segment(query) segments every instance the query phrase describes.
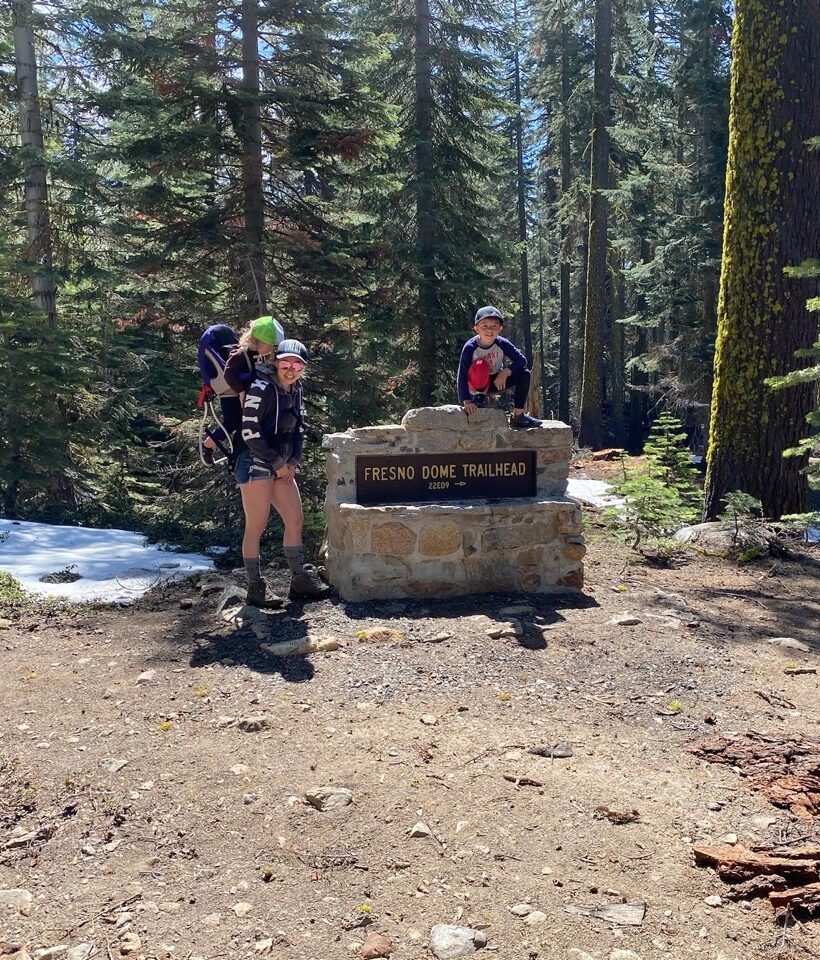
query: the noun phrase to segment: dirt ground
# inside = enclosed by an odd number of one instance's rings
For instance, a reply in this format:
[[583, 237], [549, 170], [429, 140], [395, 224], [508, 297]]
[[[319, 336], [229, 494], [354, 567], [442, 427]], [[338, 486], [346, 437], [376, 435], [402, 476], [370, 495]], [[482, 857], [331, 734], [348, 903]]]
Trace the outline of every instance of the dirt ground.
[[[0, 622], [2, 729], [0, 743], [0, 940], [63, 957], [257, 957], [327, 960], [358, 956], [369, 932], [383, 933], [392, 943], [394, 960], [427, 959], [432, 926], [449, 923], [484, 930], [487, 953], [508, 959], [646, 960], [695, 956], [715, 960], [820, 956], [820, 923], [807, 917], [779, 926], [766, 899], [735, 904], [715, 872], [693, 865], [692, 845], [736, 835], [739, 845], [817, 838], [816, 825], [772, 805], [731, 767], [705, 763], [687, 749], [715, 735], [753, 731], [820, 739], [817, 674], [783, 671], [818, 664], [818, 553], [745, 565], [694, 556], [677, 570], [624, 564], [625, 551], [591, 525], [584, 595], [491, 595], [452, 601], [294, 604], [268, 616], [270, 638], [335, 637], [341, 648], [309, 657], [278, 657], [260, 648], [257, 634], [223, 621], [216, 614], [217, 594], [201, 596], [193, 580], [158, 591], [133, 607], [53, 614], [11, 610]], [[618, 925], [584, 910], [624, 902], [646, 904], [642, 923]], [[322, 811], [305, 802], [305, 795], [327, 785], [351, 790], [352, 803]], [[537, 757], [528, 749], [569, 742], [573, 756]], [[786, 636], [812, 645], [806, 653], [766, 642]], [[367, 640], [362, 631], [381, 627], [393, 630]], [[610, 622], [632, 614], [632, 625]]]

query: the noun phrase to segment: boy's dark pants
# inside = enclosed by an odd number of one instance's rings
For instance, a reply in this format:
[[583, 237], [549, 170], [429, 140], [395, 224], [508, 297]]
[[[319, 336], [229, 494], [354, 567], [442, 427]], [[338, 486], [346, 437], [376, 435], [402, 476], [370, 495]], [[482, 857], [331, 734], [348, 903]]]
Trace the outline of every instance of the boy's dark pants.
[[[530, 386], [531, 374], [530, 370], [526, 369], [510, 374], [507, 379], [503, 390], [514, 389], [514, 409], [523, 409], [525, 406]], [[488, 393], [493, 394], [501, 392], [495, 384], [495, 377], [492, 377]]]

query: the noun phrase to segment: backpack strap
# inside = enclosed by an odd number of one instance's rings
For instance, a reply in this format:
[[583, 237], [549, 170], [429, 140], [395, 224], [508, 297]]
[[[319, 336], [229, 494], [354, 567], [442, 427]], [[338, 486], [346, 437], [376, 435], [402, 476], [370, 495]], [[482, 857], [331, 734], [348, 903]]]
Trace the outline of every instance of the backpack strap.
[[203, 351], [207, 358], [212, 364], [216, 374], [211, 378], [209, 386], [218, 397], [236, 396], [236, 394], [228, 384], [225, 378], [224, 371], [224, 361], [218, 353], [207, 346]]

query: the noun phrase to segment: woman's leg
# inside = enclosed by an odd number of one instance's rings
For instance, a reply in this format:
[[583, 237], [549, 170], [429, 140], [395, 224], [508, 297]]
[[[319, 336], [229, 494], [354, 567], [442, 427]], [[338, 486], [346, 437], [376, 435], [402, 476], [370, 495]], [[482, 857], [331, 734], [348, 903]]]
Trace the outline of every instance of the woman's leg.
[[303, 526], [303, 512], [300, 492], [296, 480], [286, 479], [280, 479], [275, 481], [270, 481], [269, 505], [273, 506], [281, 518], [284, 526], [283, 547], [298, 547], [302, 546]]
[[322, 598], [331, 592], [331, 588], [322, 582], [313, 568], [304, 568], [302, 546], [303, 516], [301, 496], [295, 480], [276, 480], [270, 500], [282, 519], [284, 526], [283, 548], [292, 576], [290, 594], [291, 599], [309, 600]]
[[271, 489], [276, 484], [270, 479], [249, 480], [239, 486], [245, 518], [245, 525], [242, 546], [242, 552], [243, 558], [253, 558], [259, 556], [260, 542], [268, 521], [272, 499]]

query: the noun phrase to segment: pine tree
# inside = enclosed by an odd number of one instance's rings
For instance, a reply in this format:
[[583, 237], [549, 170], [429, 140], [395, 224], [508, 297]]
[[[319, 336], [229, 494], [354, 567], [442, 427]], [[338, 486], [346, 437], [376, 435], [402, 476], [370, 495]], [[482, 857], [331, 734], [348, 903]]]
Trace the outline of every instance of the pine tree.
[[774, 394], [765, 384], [765, 378], [787, 374], [797, 350], [810, 348], [816, 337], [816, 318], [805, 306], [812, 292], [809, 280], [787, 278], [783, 270], [820, 250], [820, 156], [805, 144], [820, 127], [820, 0], [793, 0], [781, 6], [759, 0], [738, 0], [733, 41], [732, 90], [723, 261], [718, 312], [718, 328], [706, 488], [705, 517], [714, 518], [727, 491], [740, 490], [760, 499], [766, 516], [772, 518], [804, 509], [806, 484], [799, 459], [781, 457], [781, 449], [797, 445], [805, 435], [805, 417], [812, 407], [813, 391], [810, 383]]
[[588, 261], [586, 283], [584, 356], [579, 443], [597, 450], [603, 445], [603, 361], [606, 302], [608, 226], [608, 202], [605, 193], [609, 185], [609, 131], [611, 99], [612, 43], [612, 0], [595, 0], [595, 58], [593, 98], [594, 103], [591, 158]]

